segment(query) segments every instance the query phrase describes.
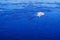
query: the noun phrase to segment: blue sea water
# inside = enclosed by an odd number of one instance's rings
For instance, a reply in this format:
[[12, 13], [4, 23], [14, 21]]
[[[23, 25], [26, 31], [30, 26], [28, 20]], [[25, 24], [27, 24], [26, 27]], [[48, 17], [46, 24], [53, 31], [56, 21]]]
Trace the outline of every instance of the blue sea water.
[[[56, 7], [37, 7], [33, 8], [35, 7], [30, 5], [29, 6], [23, 9], [14, 9], [10, 10], [1, 8], [2, 11], [0, 11], [0, 40], [60, 40], [60, 8]], [[40, 17], [36, 16], [37, 11], [38, 12], [44, 12], [45, 14], [45, 15], [39, 18]]]

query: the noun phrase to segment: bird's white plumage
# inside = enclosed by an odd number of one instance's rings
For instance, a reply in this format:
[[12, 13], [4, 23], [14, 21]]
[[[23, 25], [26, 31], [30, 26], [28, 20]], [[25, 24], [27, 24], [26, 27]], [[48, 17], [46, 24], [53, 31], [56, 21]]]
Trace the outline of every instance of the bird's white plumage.
[[45, 12], [37, 12], [37, 15], [36, 16], [40, 17], [46, 14], [43, 13]]

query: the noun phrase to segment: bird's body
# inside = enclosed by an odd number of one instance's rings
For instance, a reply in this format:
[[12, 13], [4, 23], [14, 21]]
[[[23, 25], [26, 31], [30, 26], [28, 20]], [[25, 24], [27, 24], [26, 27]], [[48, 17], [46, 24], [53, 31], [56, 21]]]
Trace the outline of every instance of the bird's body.
[[37, 12], [37, 16], [40, 17], [46, 14], [43, 13], [45, 12]]

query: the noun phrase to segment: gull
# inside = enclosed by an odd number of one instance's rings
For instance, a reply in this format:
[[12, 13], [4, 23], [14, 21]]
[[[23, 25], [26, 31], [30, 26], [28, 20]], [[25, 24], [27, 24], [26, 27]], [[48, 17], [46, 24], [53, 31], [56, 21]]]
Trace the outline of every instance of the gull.
[[46, 14], [43, 12], [37, 12], [36, 16], [40, 17]]

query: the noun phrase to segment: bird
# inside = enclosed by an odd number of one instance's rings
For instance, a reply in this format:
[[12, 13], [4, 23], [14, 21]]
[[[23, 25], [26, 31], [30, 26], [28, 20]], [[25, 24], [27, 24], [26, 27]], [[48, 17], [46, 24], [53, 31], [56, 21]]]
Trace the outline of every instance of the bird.
[[36, 16], [40, 17], [45, 15], [45, 13], [43, 12], [37, 12]]

